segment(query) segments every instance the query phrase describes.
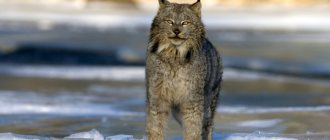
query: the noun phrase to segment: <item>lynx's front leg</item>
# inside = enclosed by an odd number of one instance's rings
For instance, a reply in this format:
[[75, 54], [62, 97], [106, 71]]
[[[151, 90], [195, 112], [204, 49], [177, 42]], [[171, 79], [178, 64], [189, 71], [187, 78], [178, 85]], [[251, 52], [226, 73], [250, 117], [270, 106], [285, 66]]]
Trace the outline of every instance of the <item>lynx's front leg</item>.
[[203, 104], [203, 100], [201, 99], [202, 100], [189, 101], [185, 103], [182, 104], [181, 109], [182, 116], [182, 120], [184, 131], [183, 137], [184, 135], [184, 140], [202, 140], [203, 130], [203, 108], [204, 108]]
[[147, 128], [146, 128], [148, 140], [164, 140], [164, 131], [166, 124], [169, 112], [169, 105], [160, 99], [156, 98], [150, 98], [148, 102], [147, 109]]

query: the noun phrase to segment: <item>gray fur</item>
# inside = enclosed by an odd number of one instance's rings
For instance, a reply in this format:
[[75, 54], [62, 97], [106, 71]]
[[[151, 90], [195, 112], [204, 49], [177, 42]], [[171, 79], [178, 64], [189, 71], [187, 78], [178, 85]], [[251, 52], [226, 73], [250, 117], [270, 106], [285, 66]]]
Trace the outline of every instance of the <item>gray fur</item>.
[[171, 3], [166, 0], [159, 0], [160, 7], [156, 16], [153, 21], [151, 29], [149, 42], [147, 50], [146, 70], [147, 106], [147, 124], [146, 129], [148, 140], [164, 140], [164, 131], [169, 114], [172, 113], [174, 117], [183, 127], [183, 136], [185, 140], [212, 140], [213, 120], [221, 87], [222, 73], [222, 63], [217, 51], [205, 36], [205, 30], [201, 18], [201, 4], [199, 0], [193, 4], [181, 4]]

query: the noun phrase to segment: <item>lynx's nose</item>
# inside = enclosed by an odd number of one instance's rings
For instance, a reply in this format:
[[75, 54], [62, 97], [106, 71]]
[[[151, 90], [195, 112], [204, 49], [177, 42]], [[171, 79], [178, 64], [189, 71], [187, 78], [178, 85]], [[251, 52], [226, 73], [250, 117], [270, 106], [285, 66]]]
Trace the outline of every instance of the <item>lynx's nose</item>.
[[181, 31], [179, 29], [175, 29], [173, 32], [177, 35], [180, 34]]

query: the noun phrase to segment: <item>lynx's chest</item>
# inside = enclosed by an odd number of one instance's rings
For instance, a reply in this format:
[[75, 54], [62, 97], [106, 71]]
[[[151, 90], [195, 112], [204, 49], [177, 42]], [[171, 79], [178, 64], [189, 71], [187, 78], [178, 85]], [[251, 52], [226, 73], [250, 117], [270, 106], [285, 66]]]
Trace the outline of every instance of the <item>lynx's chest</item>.
[[187, 46], [185, 43], [178, 46], [175, 45], [170, 43], [166, 43], [164, 44], [160, 44], [158, 47], [156, 52], [155, 52], [159, 59], [163, 61], [164, 63], [168, 63], [174, 65], [183, 64], [189, 61], [190, 58], [191, 60], [191, 56], [192, 50], [191, 52], [191, 47]]
[[168, 45], [159, 45], [156, 51], [148, 55], [147, 64], [147, 68], [150, 73], [150, 77], [154, 78], [157, 84], [156, 84], [162, 98], [170, 102], [177, 103], [181, 101], [185, 101], [186, 99], [191, 97], [191, 92], [187, 91], [193, 91], [193, 89], [200, 88], [200, 83], [204, 81], [205, 77], [205, 64], [202, 62], [205, 62], [205, 58], [198, 51], [194, 51], [190, 48], [186, 46], [180, 46], [178, 47], [174, 46]]
[[162, 96], [168, 100], [169, 101], [176, 103], [183, 100], [187, 99], [189, 97], [189, 93], [186, 91], [191, 91], [189, 90], [193, 88], [193, 77], [191, 77], [191, 72], [187, 69], [182, 68], [175, 70], [167, 68], [166, 67], [166, 71], [163, 71], [163, 77], [161, 77], [161, 78], [163, 85], [163, 89]]

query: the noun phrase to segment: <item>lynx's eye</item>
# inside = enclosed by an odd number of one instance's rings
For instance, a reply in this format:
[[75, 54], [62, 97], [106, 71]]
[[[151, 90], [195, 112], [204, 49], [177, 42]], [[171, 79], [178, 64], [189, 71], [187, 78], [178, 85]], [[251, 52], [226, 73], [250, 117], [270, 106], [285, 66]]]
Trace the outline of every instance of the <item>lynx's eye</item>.
[[171, 25], [173, 25], [175, 23], [171, 20], [165, 20], [165, 22]]
[[191, 23], [188, 21], [184, 21], [180, 23], [183, 25], [183, 26], [188, 25]]

